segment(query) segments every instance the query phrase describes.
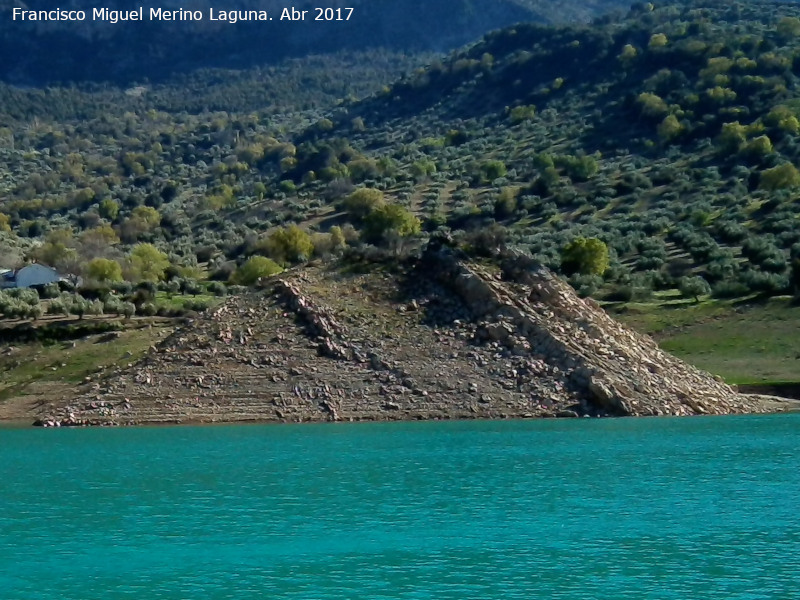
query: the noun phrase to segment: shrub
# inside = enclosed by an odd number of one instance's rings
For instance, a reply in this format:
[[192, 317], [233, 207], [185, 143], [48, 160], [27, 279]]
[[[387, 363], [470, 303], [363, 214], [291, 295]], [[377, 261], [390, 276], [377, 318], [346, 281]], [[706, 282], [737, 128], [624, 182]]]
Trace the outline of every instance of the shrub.
[[524, 121], [534, 119], [536, 107], [533, 105], [524, 105], [512, 108], [509, 112], [509, 117], [512, 124], [516, 124]]
[[214, 295], [220, 297], [227, 295], [227, 289], [223, 282], [216, 281], [208, 284], [208, 291]]
[[607, 244], [596, 238], [589, 238], [579, 237], [565, 246], [562, 252], [561, 268], [567, 275], [576, 273], [585, 274], [603, 275], [609, 265], [609, 254]]
[[800, 185], [800, 173], [795, 166], [789, 163], [785, 163], [775, 167], [762, 171], [759, 184], [760, 188], [772, 191], [776, 190]]
[[360, 188], [348, 196], [344, 204], [345, 209], [350, 215], [356, 219], [363, 219], [374, 210], [385, 204], [383, 193], [379, 190], [371, 188]]
[[280, 263], [295, 263], [307, 260], [311, 257], [314, 251], [314, 244], [309, 234], [298, 226], [293, 224], [286, 228], [282, 228], [275, 231], [270, 235], [262, 246], [268, 255]]
[[421, 228], [420, 220], [415, 215], [405, 208], [398, 205], [390, 204], [379, 207], [370, 213], [365, 220], [364, 234], [369, 241], [379, 241], [385, 238], [389, 233], [404, 237], [419, 233]]
[[147, 302], [149, 303], [143, 303], [139, 310], [139, 314], [146, 316], [155, 316], [157, 313], [157, 308], [155, 304]]
[[586, 297], [595, 295], [602, 285], [603, 281], [602, 278], [596, 275], [586, 275], [576, 274], [571, 277], [569, 281], [580, 297]]
[[271, 259], [261, 256], [252, 256], [232, 274], [231, 282], [237, 285], [248, 286], [255, 284], [261, 277], [269, 277], [281, 272], [283, 269]]
[[739, 281], [723, 280], [714, 285], [711, 293], [713, 298], [724, 299], [729, 299], [738, 298], [747, 295], [750, 291], [747, 285]]
[[116, 261], [110, 259], [100, 258], [95, 258], [87, 265], [87, 276], [91, 279], [101, 283], [116, 282], [122, 281], [122, 269], [120, 264]]
[[665, 116], [669, 110], [668, 106], [662, 98], [655, 94], [647, 92], [643, 92], [638, 96], [637, 101], [644, 116], [655, 118], [659, 118]]

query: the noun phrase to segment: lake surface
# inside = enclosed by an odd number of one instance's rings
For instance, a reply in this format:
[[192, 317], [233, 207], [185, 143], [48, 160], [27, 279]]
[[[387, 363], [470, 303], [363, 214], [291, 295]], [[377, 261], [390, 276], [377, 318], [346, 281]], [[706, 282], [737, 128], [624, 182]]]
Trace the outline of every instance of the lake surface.
[[3, 600], [224, 599], [526, 599], [612, 600], [787, 599], [800, 595], [800, 414], [752, 417], [280, 426], [237, 426], [100, 430], [0, 430], [0, 596]]

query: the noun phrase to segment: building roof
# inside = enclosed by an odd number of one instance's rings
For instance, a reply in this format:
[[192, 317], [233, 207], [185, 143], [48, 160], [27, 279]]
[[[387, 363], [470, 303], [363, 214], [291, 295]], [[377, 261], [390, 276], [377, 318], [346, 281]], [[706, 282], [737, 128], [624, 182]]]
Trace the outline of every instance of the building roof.
[[58, 275], [58, 271], [55, 269], [46, 265], [42, 265], [38, 263], [32, 263], [15, 270], [0, 268], [0, 281], [13, 282], [22, 271], [30, 267], [42, 267]]

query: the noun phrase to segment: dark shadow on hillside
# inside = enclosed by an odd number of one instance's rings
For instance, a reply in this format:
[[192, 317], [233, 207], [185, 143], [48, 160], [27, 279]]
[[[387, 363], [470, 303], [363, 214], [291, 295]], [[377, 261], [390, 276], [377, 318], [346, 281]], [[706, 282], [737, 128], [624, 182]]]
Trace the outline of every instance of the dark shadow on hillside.
[[[15, 58], [0, 65], [0, 79], [13, 83], [28, 85], [93, 82], [111, 82], [123, 85], [141, 81], [160, 82], [173, 75], [208, 68], [243, 68], [272, 63], [285, 58], [350, 50], [389, 49], [407, 52], [430, 51], [444, 52], [471, 42], [490, 30], [537, 17], [510, 0], [442, 0], [420, 3], [415, 0], [389, 0], [353, 1], [354, 9], [349, 21], [332, 12], [333, 20], [315, 19], [319, 14], [311, 3], [303, 2], [291, 8], [308, 11], [304, 20], [282, 20], [285, 5], [274, 2], [233, 2], [223, 0], [213, 4], [214, 12], [267, 7], [269, 21], [212, 22], [208, 7], [201, 11], [202, 21], [149, 21], [149, 4], [144, 2], [143, 21], [110, 23], [92, 20], [91, 8], [74, 1], [71, 8], [81, 8], [88, 13], [84, 22], [49, 23], [43, 28], [38, 22], [0, 21], [0, 54]], [[137, 9], [139, 5], [121, 0], [105, 4], [109, 9]], [[52, 3], [27, 2], [28, 9], [53, 9]]]
[[396, 301], [404, 303], [404, 311], [420, 311], [423, 315], [422, 323], [432, 327], [446, 327], [457, 325], [457, 321], [463, 323], [472, 321], [472, 315], [461, 299], [436, 280], [436, 278], [429, 269], [423, 258], [418, 260], [399, 277], [399, 293]]

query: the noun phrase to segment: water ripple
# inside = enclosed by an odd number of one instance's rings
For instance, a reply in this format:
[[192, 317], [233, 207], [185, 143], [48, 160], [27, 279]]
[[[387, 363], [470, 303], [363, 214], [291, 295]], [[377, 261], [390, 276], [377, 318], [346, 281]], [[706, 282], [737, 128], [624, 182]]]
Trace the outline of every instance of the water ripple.
[[800, 459], [800, 414], [768, 417], [547, 422], [385, 424], [320, 427], [230, 427], [73, 431], [0, 431], [0, 598], [6, 600], [205, 599], [501, 599], [638, 600], [642, 598], [758, 600], [792, 598], [800, 587]]

